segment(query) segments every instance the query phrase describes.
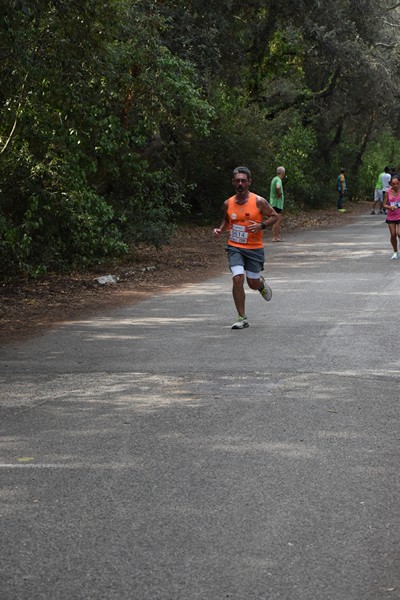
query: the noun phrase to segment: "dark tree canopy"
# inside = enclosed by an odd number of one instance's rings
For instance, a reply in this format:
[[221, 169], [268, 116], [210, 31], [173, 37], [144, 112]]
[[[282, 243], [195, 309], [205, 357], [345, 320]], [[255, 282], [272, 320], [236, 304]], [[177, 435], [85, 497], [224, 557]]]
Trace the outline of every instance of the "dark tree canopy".
[[147, 241], [161, 246], [178, 220], [215, 218], [229, 189], [230, 170], [239, 163], [250, 165], [257, 190], [267, 196], [269, 183], [277, 164], [285, 164], [288, 176], [288, 205], [297, 208], [317, 206], [332, 199], [333, 182], [340, 164], [346, 164], [353, 196], [369, 194], [378, 173], [387, 162], [397, 167], [396, 149], [399, 132], [398, 99], [400, 5], [386, 1], [308, 0], [221, 0], [204, 7], [203, 0], [79, 0], [51, 1], [5, 0], [0, 29], [0, 248], [3, 278], [20, 271], [33, 275], [49, 270], [85, 266], [128, 251], [129, 245]]

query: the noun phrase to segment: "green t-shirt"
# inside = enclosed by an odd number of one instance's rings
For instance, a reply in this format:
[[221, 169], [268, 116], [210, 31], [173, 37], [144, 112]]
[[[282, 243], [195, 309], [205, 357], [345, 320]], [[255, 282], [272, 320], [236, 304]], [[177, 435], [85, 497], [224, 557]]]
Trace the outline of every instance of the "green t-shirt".
[[[272, 207], [276, 207], [283, 210], [284, 201], [284, 197], [283, 184], [281, 179], [279, 176], [275, 176], [271, 181], [270, 194], [270, 198], [269, 202]], [[281, 196], [278, 198], [277, 191], [278, 186], [281, 190]]]
[[377, 180], [375, 188], [381, 190], [383, 189], [382, 181], [382, 177], [383, 173], [380, 173]]

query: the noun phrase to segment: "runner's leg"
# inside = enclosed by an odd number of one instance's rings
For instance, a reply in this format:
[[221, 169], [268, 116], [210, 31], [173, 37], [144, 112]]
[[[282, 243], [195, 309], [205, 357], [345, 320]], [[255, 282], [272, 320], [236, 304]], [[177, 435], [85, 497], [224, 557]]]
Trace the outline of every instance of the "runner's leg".
[[232, 291], [234, 303], [237, 311], [238, 315], [244, 317], [245, 315], [245, 299], [244, 282], [245, 278], [244, 274], [234, 275], [233, 280], [233, 286]]
[[397, 224], [395, 223], [388, 223], [388, 225], [390, 233], [390, 241], [392, 245], [394, 253], [395, 251], [396, 253], [398, 248], [397, 243]]

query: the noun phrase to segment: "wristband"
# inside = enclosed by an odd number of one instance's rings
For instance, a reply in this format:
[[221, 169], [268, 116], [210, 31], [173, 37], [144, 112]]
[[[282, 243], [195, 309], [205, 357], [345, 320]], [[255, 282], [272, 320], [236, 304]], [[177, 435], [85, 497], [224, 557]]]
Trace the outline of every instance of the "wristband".
[[266, 229], [266, 225], [263, 221], [261, 224], [261, 229], [264, 230]]

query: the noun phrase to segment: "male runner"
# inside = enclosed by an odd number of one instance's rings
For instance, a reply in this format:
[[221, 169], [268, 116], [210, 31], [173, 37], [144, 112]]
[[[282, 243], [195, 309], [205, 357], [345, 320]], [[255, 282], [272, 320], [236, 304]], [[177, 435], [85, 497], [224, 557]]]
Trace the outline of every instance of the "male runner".
[[244, 285], [245, 275], [250, 288], [259, 291], [262, 297], [267, 301], [271, 300], [273, 290], [266, 284], [261, 272], [264, 267], [264, 249], [262, 235], [262, 230], [268, 226], [272, 226], [278, 219], [278, 215], [265, 199], [249, 191], [251, 183], [251, 173], [247, 167], [237, 167], [233, 172], [232, 182], [237, 193], [225, 201], [223, 205], [224, 217], [219, 228], [213, 230], [214, 236], [218, 237], [225, 231], [229, 231], [229, 238], [226, 248], [228, 256], [228, 262], [233, 278], [233, 286], [232, 293], [238, 316], [231, 329], [243, 329], [249, 327], [245, 311], [245, 296]]

